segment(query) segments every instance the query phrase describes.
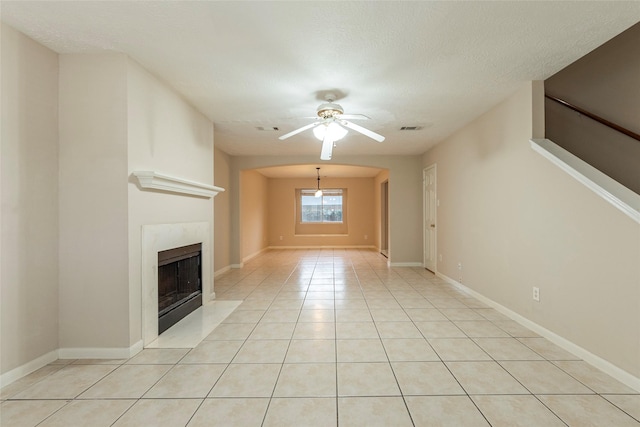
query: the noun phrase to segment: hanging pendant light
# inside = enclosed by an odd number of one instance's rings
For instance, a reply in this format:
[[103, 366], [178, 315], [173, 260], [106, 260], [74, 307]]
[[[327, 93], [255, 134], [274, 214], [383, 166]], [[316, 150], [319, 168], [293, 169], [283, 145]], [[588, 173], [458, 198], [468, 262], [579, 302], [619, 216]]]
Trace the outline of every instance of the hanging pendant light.
[[317, 169], [317, 190], [315, 193], [315, 197], [318, 198], [322, 196], [322, 191], [320, 188], [320, 179], [319, 172], [320, 168], [318, 166]]

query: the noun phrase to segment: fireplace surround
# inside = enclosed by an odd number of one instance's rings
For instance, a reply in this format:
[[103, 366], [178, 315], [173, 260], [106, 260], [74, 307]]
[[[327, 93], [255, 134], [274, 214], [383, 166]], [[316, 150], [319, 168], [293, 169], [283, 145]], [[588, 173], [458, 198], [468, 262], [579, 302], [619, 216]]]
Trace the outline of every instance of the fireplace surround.
[[170, 249], [201, 243], [201, 276], [202, 292], [199, 298], [202, 304], [215, 298], [212, 282], [211, 267], [212, 258], [211, 249], [211, 230], [209, 222], [194, 222], [192, 223], [157, 224], [142, 226], [141, 294], [142, 300], [142, 335], [143, 345], [146, 346], [155, 340], [159, 334], [158, 281], [158, 253]]

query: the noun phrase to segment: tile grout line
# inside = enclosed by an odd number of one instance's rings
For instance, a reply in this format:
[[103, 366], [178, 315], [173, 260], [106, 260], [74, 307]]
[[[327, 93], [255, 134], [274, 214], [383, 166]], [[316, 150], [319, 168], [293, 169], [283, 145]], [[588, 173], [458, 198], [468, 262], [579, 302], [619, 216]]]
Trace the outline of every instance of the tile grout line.
[[[371, 256], [357, 257], [348, 257], [342, 256], [343, 263], [339, 265], [335, 263], [339, 254], [333, 248], [329, 251], [295, 251], [298, 261], [294, 266], [287, 263], [287, 279], [280, 279], [283, 269], [271, 266], [271, 262], [283, 259], [279, 254], [256, 264], [249, 264], [251, 269], [248, 273], [235, 278], [235, 282], [223, 293], [231, 292], [228, 294], [247, 292], [242, 301], [258, 300], [263, 297], [270, 302], [257, 321], [251, 322], [253, 326], [242, 342], [209, 390], [185, 423], [190, 423], [203, 406], [209, 395], [227, 371], [245, 344], [249, 342], [251, 336], [257, 329], [269, 311], [279, 309], [273, 306], [282, 292], [294, 291], [298, 287], [285, 288], [285, 284], [292, 278], [299, 266], [304, 265], [303, 259], [313, 257], [313, 272], [317, 271], [322, 276], [326, 275], [322, 268], [328, 266], [328, 259], [331, 259], [331, 275], [333, 299], [333, 331], [335, 378], [335, 386], [336, 424], [340, 423], [340, 402], [338, 376], [338, 309], [336, 305], [338, 292], [336, 282], [336, 275], [340, 273], [341, 269], [344, 275], [345, 257], [349, 262], [347, 269], [354, 274], [361, 297], [353, 300], [358, 301], [362, 300], [377, 334], [377, 339], [381, 344], [386, 358], [386, 362], [390, 368], [410, 419], [412, 423], [416, 423], [409, 407], [406, 397], [413, 396], [404, 394], [390, 358], [389, 351], [385, 345], [381, 330], [381, 323], [386, 320], [376, 320], [373, 315], [372, 300], [377, 299], [379, 294], [375, 293], [383, 290], [390, 295], [380, 298], [395, 302], [409, 320], [407, 323], [414, 327], [422, 338], [431, 348], [439, 360], [463, 391], [466, 398], [471, 401], [473, 405], [485, 421], [489, 422], [485, 414], [476, 403], [472, 396], [476, 396], [480, 394], [471, 394], [464, 388], [447, 363], [443, 360], [441, 355], [432, 347], [430, 342], [421, 329], [417, 327], [416, 322], [408, 313], [408, 308], [399, 301], [408, 298], [409, 293], [414, 291], [418, 293], [422, 299], [430, 303], [430, 298], [444, 298], [451, 299], [451, 303], [458, 301], [467, 307], [463, 310], [470, 310], [469, 315], [473, 312], [479, 314], [485, 321], [508, 334], [504, 339], [515, 340], [542, 358], [539, 362], [545, 362], [550, 364], [568, 377], [585, 387], [590, 393], [543, 393], [535, 394], [504, 367], [502, 362], [512, 362], [531, 361], [527, 359], [506, 359], [496, 358], [481, 346], [477, 341], [486, 338], [492, 339], [493, 337], [477, 336], [460, 328], [452, 317], [441, 312], [439, 307], [432, 306], [460, 330], [463, 336], [459, 338], [469, 340], [481, 349], [489, 358], [486, 362], [494, 363], [498, 366], [529, 393], [522, 396], [533, 396], [542, 406], [546, 411], [550, 412], [565, 425], [567, 424], [561, 417], [542, 401], [541, 397], [548, 396], [597, 396], [617, 411], [633, 419], [636, 419], [614, 403], [604, 397], [607, 393], [599, 392], [556, 363], [565, 360], [552, 357], [546, 357], [531, 346], [534, 342], [526, 343], [520, 340], [517, 334], [510, 333], [502, 327], [498, 325], [495, 316], [487, 317], [492, 312], [478, 313], [477, 309], [465, 303], [464, 294], [458, 293], [456, 295], [443, 293], [439, 294], [430, 292], [437, 290], [438, 283], [432, 282], [426, 275], [422, 274], [415, 268], [403, 270], [401, 269], [397, 272], [390, 268], [386, 269], [388, 274], [384, 275], [385, 270], [375, 263], [375, 258]], [[262, 425], [266, 424], [268, 413], [275, 395], [275, 391], [282, 375], [286, 358], [289, 353], [298, 326], [307, 322], [300, 322], [305, 301], [315, 301], [309, 298], [309, 292], [326, 292], [323, 288], [325, 277], [317, 277], [318, 282], [314, 282], [314, 273], [307, 278], [302, 279], [306, 282], [304, 296], [301, 300], [297, 298], [291, 301], [301, 301], [302, 305], [298, 309], [297, 317], [295, 322], [274, 322], [278, 323], [293, 324], [293, 329], [275, 380], [262, 420]], [[102, 401], [117, 400], [132, 400], [133, 402], [125, 411], [116, 418], [115, 423], [132, 410], [140, 401], [149, 400], [145, 396], [179, 365], [195, 349], [191, 349], [175, 362], [170, 363], [171, 367], [165, 372], [139, 397], [130, 399], [120, 398], [78, 399], [78, 397], [107, 377], [111, 374], [122, 370], [124, 365], [131, 366], [138, 366], [134, 364], [130, 364], [126, 361], [119, 364], [109, 372], [82, 391], [64, 405], [37, 423], [43, 423], [75, 401], [98, 400]], [[71, 362], [56, 371], [46, 375], [17, 393], [18, 394], [51, 376], [75, 362]], [[487, 393], [482, 396], [521, 396], [515, 393]], [[346, 284], [341, 284], [341, 291], [346, 292], [353, 286], [347, 278]], [[416, 395], [425, 397], [436, 396], [449, 396], [445, 394], [432, 393]], [[639, 393], [608, 393], [614, 395], [636, 395]], [[195, 400], [192, 398], [165, 398], [169, 400]], [[382, 306], [375, 309], [381, 312], [390, 309]], [[353, 338], [345, 338], [345, 340], [357, 340], [362, 339], [357, 336]], [[220, 399], [236, 399], [240, 397], [220, 397]], [[302, 399], [317, 396], [294, 396]], [[363, 271], [362, 282], [357, 271]], [[306, 340], [315, 340], [317, 336], [313, 335]], [[358, 396], [347, 397], [365, 398], [369, 396]], [[267, 326], [273, 322], [264, 322], [263, 325]], [[583, 362], [578, 359], [568, 359], [572, 361]], [[153, 363], [140, 365], [149, 365], [154, 366], [159, 365]], [[12, 398], [3, 399], [3, 404]], [[351, 363], [370, 363], [364, 361]], [[384, 395], [378, 397], [397, 397]], [[247, 279], [247, 283], [243, 284], [243, 279]], [[461, 317], [453, 312], [454, 317]], [[345, 294], [345, 302], [349, 299]], [[280, 339], [276, 337], [266, 340]], [[255, 285], [255, 280], [261, 280]], [[386, 338], [391, 341], [396, 338]], [[470, 363], [481, 361], [466, 361]], [[451, 362], [465, 362], [453, 360]], [[318, 322], [309, 322], [316, 325]], [[345, 323], [358, 323], [350, 321]], [[313, 362], [299, 362], [303, 363], [315, 363]], [[249, 298], [252, 294], [255, 298]], [[398, 339], [410, 339], [398, 337]], [[332, 255], [326, 256], [327, 252]], [[461, 322], [466, 320], [457, 320]], [[494, 337], [497, 339], [503, 337]], [[357, 262], [358, 266], [353, 263]]]
[[[387, 362], [391, 371], [399, 391], [401, 398], [410, 420], [413, 426], [415, 426], [415, 421], [414, 421], [403, 391], [399, 381], [396, 373], [389, 357], [388, 351], [381, 336], [379, 328], [376, 321], [373, 317], [373, 315], [371, 315], [375, 327], [384, 352], [387, 358]], [[397, 304], [397, 299], [392, 295]], [[365, 302], [369, 308], [369, 304]], [[403, 308], [403, 312], [406, 314]]]
[[[294, 330], [287, 346], [287, 348], [283, 357], [282, 363], [280, 364], [280, 368], [276, 377], [271, 394], [269, 398], [261, 424], [261, 426], [264, 426], [269, 412], [269, 409], [274, 398], [275, 391], [281, 374], [284, 367], [284, 364], [293, 340], [293, 333], [295, 333], [295, 329], [297, 325], [301, 315], [301, 309], [298, 314], [297, 321], [295, 322], [296, 326], [294, 326]], [[306, 292], [303, 301], [303, 307], [306, 300]], [[292, 272], [287, 279], [293, 274]], [[309, 286], [307, 285], [307, 291]]]

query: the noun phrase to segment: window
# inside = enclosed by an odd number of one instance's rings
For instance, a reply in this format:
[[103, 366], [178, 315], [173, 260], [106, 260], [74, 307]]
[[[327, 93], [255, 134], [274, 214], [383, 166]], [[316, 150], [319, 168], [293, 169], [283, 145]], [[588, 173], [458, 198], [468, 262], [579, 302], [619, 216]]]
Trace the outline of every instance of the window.
[[323, 195], [320, 197], [315, 197], [316, 190], [308, 189], [300, 190], [301, 223], [343, 223], [343, 189], [333, 189], [323, 190]]
[[295, 189], [295, 235], [304, 236], [343, 236], [348, 235], [348, 196], [346, 188], [338, 189], [323, 189], [323, 195], [317, 199], [315, 196], [316, 189], [298, 189]]

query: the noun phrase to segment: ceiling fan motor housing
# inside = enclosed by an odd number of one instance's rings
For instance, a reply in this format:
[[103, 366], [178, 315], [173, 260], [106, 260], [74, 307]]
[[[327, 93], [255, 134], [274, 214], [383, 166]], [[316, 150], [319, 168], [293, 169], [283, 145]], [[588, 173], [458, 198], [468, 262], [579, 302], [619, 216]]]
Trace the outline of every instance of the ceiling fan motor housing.
[[320, 118], [325, 119], [333, 117], [340, 114], [345, 113], [341, 105], [329, 102], [330, 103], [325, 103], [320, 105], [317, 109], [317, 114]]

